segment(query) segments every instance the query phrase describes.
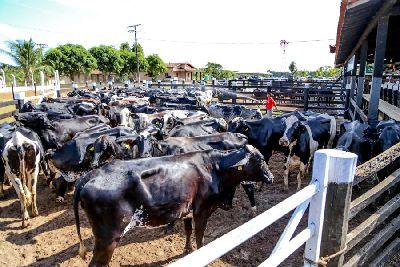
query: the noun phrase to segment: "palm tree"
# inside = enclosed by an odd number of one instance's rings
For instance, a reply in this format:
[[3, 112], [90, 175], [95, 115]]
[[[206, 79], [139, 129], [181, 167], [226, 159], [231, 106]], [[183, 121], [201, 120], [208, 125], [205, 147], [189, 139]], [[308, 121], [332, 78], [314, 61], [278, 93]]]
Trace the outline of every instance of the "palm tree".
[[8, 55], [15, 61], [16, 65], [22, 69], [24, 73], [24, 77], [27, 82], [30, 83], [32, 82], [32, 75], [39, 67], [41, 65], [42, 57], [41, 49], [35, 48], [35, 44], [32, 39], [27, 40], [6, 41], [6, 44], [10, 51], [7, 51], [0, 48], [0, 52]]

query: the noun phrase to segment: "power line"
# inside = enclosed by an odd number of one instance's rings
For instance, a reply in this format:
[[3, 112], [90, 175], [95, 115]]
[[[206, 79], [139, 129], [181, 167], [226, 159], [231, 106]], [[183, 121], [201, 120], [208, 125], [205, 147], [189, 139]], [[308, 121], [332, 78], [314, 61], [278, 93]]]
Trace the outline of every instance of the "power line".
[[[189, 41], [173, 40], [161, 39], [143, 38], [139, 38], [139, 40], [151, 41], [160, 42], [181, 43], [188, 44], [194, 44], [215, 45], [273, 45], [280, 44], [280, 41], [268, 42], [205, 42]], [[288, 41], [288, 43], [303, 43], [318, 42], [333, 41], [337, 39], [335, 39], [329, 38], [331, 39], [322, 39], [302, 40]]]
[[[137, 39], [146, 41], [161, 42], [180, 43], [185, 44], [189, 44], [212, 45], [275, 45], [280, 43], [280, 40], [268, 42], [207, 42], [195, 41], [173, 40], [165, 39], [143, 38], [137, 38]], [[6, 25], [22, 29], [28, 29], [38, 31], [58, 34], [73, 35], [80, 35], [80, 34], [69, 32], [56, 31], [28, 26], [24, 26], [15, 24], [7, 23], [3, 23]], [[334, 41], [337, 39], [331, 38], [326, 39], [317, 39], [303, 40], [299, 40], [287, 41], [290, 43], [306, 43], [319, 42]], [[136, 25], [131, 25], [134, 26]], [[139, 32], [141, 31], [136, 31]]]

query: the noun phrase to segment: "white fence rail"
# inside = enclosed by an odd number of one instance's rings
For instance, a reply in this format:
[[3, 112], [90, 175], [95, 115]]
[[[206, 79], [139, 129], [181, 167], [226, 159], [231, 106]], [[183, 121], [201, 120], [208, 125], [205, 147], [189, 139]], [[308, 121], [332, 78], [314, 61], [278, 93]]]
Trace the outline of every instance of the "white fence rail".
[[[353, 180], [354, 176], [354, 168], [357, 157], [355, 154], [336, 150], [327, 149], [323, 150], [318, 150], [315, 154], [312, 179], [310, 185], [254, 218], [201, 248], [181, 259], [171, 264], [170, 267], [181, 267], [192, 266], [190, 267], [204, 266], [212, 262], [241, 244], [275, 222], [295, 208], [295, 210], [281, 237], [270, 256], [259, 266], [277, 266], [302, 245], [306, 243], [304, 266], [317, 266], [317, 262], [320, 256], [320, 247], [324, 217], [325, 204], [328, 180], [333, 182]], [[293, 239], [292, 236], [308, 206], [309, 206], [308, 226], [296, 236]], [[338, 163], [350, 168], [337, 168]]]

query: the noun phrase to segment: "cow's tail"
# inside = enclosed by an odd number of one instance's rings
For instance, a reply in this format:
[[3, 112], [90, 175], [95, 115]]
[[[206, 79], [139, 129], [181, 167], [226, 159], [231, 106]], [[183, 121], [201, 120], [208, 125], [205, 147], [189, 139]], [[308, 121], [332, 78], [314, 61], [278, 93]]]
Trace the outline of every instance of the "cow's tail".
[[80, 246], [79, 247], [79, 254], [82, 259], [85, 259], [86, 257], [87, 250], [84, 245], [81, 235], [80, 230], [80, 223], [79, 212], [80, 194], [82, 189], [85, 184], [81, 177], [81, 179], [77, 182], [74, 195], [73, 204], [75, 219], [78, 237]]
[[330, 138], [328, 142], [328, 148], [332, 148], [333, 146], [333, 142], [336, 135], [337, 127], [336, 123], [336, 119], [332, 116], [331, 115], [330, 128]]

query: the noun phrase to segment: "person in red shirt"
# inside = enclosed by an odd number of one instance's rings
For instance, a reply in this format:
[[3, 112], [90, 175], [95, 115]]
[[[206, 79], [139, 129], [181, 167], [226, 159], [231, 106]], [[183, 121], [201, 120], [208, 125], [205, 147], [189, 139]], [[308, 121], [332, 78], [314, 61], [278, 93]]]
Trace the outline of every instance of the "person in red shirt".
[[268, 92], [267, 97], [265, 104], [267, 111], [267, 118], [272, 118], [272, 111], [274, 107], [278, 111], [275, 100], [272, 97], [270, 92], [269, 94]]

